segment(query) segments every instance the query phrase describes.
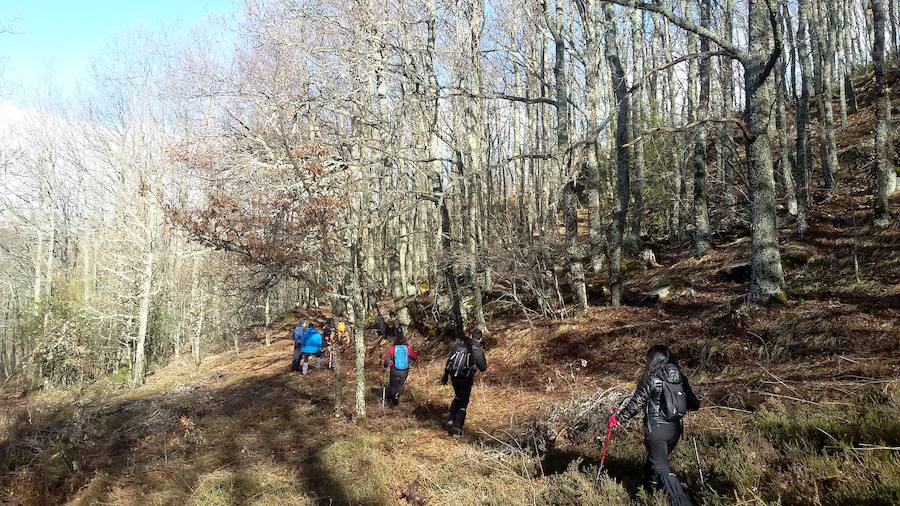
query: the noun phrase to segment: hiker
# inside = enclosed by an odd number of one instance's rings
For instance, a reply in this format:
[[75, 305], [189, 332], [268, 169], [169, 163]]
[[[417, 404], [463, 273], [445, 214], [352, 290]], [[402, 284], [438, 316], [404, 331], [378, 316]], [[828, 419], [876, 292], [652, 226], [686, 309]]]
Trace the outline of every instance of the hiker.
[[323, 327], [321, 332], [323, 339], [324, 347], [327, 347], [331, 345], [333, 332], [334, 332], [335, 324], [333, 319], [327, 322]]
[[481, 341], [483, 337], [481, 330], [476, 329], [471, 332], [470, 336], [462, 336], [452, 348], [447, 361], [441, 383], [446, 385], [449, 378], [454, 390], [454, 396], [449, 409], [449, 418], [446, 422], [448, 433], [452, 436], [461, 436], [476, 372], [479, 371], [484, 372], [488, 368]]
[[387, 328], [386, 322], [381, 313], [380, 309], [376, 309], [377, 313], [374, 323], [374, 326], [376, 333], [380, 338], [384, 338], [386, 334]]
[[351, 340], [349, 331], [349, 327], [346, 321], [342, 320], [338, 320], [335, 327], [333, 343], [334, 341], [338, 346], [337, 351], [343, 352], [351, 344]]
[[310, 357], [316, 356], [316, 369], [321, 368], [321, 359], [323, 344], [323, 339], [321, 333], [316, 329], [314, 325], [310, 325], [300, 338], [301, 352], [301, 371], [304, 376], [308, 373], [309, 363]]
[[399, 403], [399, 398], [402, 392], [409, 373], [410, 360], [418, 360], [418, 354], [408, 345], [405, 337], [400, 329], [396, 327], [389, 327], [387, 330], [387, 337], [392, 338], [394, 342], [388, 349], [384, 357], [383, 364], [385, 368], [390, 368], [390, 379], [386, 394], [386, 398], [396, 407]]
[[294, 346], [293, 351], [293, 355], [290, 367], [291, 371], [298, 371], [300, 367], [300, 361], [302, 353], [301, 351], [302, 345], [302, 337], [305, 333], [307, 329], [306, 323], [304, 320], [300, 320], [294, 330], [292, 335]]
[[687, 378], [681, 371], [675, 359], [664, 345], [653, 345], [646, 354], [646, 367], [630, 400], [618, 413], [610, 416], [608, 422], [610, 428], [623, 427], [639, 412], [644, 411], [644, 442], [647, 454], [644, 466], [647, 478], [647, 486], [652, 489], [664, 488], [671, 502], [675, 506], [691, 505], [691, 501], [684, 492], [681, 483], [669, 466], [668, 458], [675, 447], [683, 431], [682, 419], [687, 412], [699, 409], [699, 401], [691, 388]]

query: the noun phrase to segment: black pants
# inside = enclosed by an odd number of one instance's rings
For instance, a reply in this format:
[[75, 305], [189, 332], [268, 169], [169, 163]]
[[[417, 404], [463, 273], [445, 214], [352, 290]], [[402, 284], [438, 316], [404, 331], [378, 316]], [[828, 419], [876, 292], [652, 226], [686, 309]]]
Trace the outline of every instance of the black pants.
[[408, 369], [397, 369], [391, 366], [390, 373], [390, 379], [386, 394], [386, 399], [396, 405], [399, 403], [399, 398], [404, 388], [405, 383], [407, 379], [409, 371]]
[[466, 412], [469, 402], [474, 381], [474, 376], [470, 377], [451, 377], [451, 381], [455, 395], [449, 409], [449, 420], [454, 428], [462, 429], [466, 416]]
[[663, 423], [645, 428], [645, 446], [647, 453], [645, 468], [650, 486], [664, 488], [669, 497], [672, 504], [676, 506], [687, 506], [691, 504], [690, 500], [684, 492], [681, 483], [677, 477], [671, 470], [668, 460], [669, 456], [674, 449], [680, 438], [682, 431], [681, 423]]
[[314, 353], [302, 353], [300, 344], [296, 344], [293, 351], [293, 355], [291, 365], [291, 371], [301, 371], [302, 365], [306, 364], [307, 366], [311, 357], [316, 357], [316, 367], [320, 367], [321, 358], [322, 352]]
[[291, 365], [291, 371], [300, 371], [301, 351], [301, 347], [299, 344], [295, 344], [293, 351], [293, 355]]

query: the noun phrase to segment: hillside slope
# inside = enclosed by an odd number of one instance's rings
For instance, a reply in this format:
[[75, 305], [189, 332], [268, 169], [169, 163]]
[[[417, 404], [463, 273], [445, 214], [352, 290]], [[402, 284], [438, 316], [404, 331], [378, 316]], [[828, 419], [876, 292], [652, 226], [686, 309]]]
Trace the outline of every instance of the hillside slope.
[[[600, 451], [595, 439], [607, 412], [628, 394], [647, 346], [662, 341], [673, 348], [704, 400], [673, 460], [694, 498], [704, 504], [900, 504], [900, 289], [900, 229], [875, 230], [869, 226], [870, 198], [863, 172], [865, 150], [846, 137], [841, 142], [844, 168], [834, 193], [815, 192], [808, 238], [795, 241], [788, 222], [780, 232], [790, 300], [768, 308], [742, 305], [747, 283], [748, 239], [738, 233], [718, 238], [714, 250], [698, 259], [678, 250], [657, 252], [661, 267], [628, 274], [634, 305], [619, 308], [593, 307], [585, 318], [553, 322], [510, 317], [490, 321], [489, 371], [477, 380], [464, 438], [451, 440], [439, 426], [453, 393], [438, 384], [447, 343], [412, 341], [424, 350], [422, 361], [413, 369], [401, 407], [382, 410], [378, 342], [370, 341], [368, 419], [358, 423], [331, 416], [333, 376], [323, 369], [304, 377], [289, 371], [291, 314], [270, 330], [278, 337], [267, 348], [255, 332], [247, 335], [242, 350], [208, 358], [199, 368], [177, 363], [157, 371], [142, 388], [128, 389], [107, 381], [77, 390], [47, 391], [21, 398], [7, 390], [0, 405], [0, 502], [12, 504], [515, 504], [663, 504], [661, 496], [647, 498], [638, 486], [643, 455], [638, 423], [615, 437], [607, 464], [608, 476], [595, 485], [592, 470]], [[347, 371], [345, 399], [352, 399], [353, 371]], [[900, 195], [894, 195], [893, 210], [900, 208]]]

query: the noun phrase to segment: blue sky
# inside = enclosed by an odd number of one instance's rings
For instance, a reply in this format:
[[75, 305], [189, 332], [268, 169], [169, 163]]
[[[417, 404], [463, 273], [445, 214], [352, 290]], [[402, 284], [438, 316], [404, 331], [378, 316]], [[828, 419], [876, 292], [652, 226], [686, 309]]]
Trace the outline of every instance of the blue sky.
[[31, 91], [45, 83], [49, 75], [53, 76], [54, 85], [68, 91], [75, 83], [89, 79], [91, 63], [97, 60], [115, 41], [139, 30], [155, 32], [164, 30], [168, 33], [187, 33], [194, 28], [201, 27], [211, 18], [229, 16], [239, 9], [239, 0], [0, 0], [0, 28], [11, 29], [14, 33], [0, 34], [0, 94], [4, 99], [19, 102], [25, 100]]

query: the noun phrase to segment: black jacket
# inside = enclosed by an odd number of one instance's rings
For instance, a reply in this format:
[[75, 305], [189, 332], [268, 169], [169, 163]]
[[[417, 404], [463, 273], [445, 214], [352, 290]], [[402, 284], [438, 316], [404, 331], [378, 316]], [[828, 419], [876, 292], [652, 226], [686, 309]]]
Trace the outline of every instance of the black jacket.
[[[458, 348], [468, 347], [475, 365], [478, 371], [485, 372], [487, 368], [486, 358], [481, 343], [478, 341], [467, 337], [457, 341], [455, 345], [450, 351], [448, 355], [448, 362]], [[445, 384], [449, 375], [449, 370], [446, 367], [442, 380]], [[477, 371], [473, 370], [470, 375], [474, 377]]]
[[[658, 371], [678, 367], [673, 364], [665, 364], [655, 372], [644, 376], [626, 405], [617, 413], [617, 419], [623, 426], [640, 411], [644, 409], [645, 419], [645, 426], [654, 427], [662, 423], [670, 423], [661, 415], [661, 398], [663, 394], [663, 380]], [[696, 411], [699, 407], [699, 401], [689, 384], [687, 376], [678, 370], [681, 377], [689, 411]]]

